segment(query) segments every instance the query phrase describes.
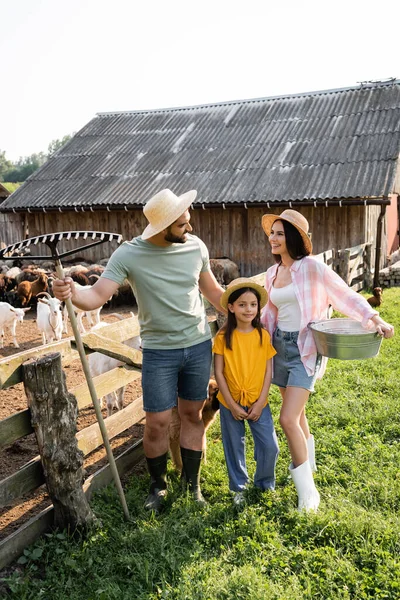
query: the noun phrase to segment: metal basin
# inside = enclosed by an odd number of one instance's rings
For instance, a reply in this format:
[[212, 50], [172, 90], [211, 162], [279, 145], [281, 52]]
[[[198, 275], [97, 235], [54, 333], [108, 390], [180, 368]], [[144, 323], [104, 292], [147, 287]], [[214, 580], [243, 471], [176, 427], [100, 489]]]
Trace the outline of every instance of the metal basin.
[[331, 358], [343, 360], [354, 360], [371, 358], [378, 354], [382, 340], [381, 336], [375, 332], [363, 328], [360, 322], [344, 318], [337, 318], [309, 324], [309, 327], [312, 331], [318, 352], [322, 355]]

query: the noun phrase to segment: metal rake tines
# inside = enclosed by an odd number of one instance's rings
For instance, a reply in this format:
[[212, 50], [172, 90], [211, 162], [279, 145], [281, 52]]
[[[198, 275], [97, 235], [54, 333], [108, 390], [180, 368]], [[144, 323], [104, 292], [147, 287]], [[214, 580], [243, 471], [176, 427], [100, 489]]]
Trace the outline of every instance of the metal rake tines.
[[[65, 232], [60, 232], [41, 235], [26, 239], [6, 247], [0, 250], [0, 258], [9, 259], [19, 257], [19, 252], [32, 246], [36, 246], [40, 243], [49, 246], [53, 254], [56, 253], [56, 244], [63, 240], [65, 241], [81, 239], [88, 241], [89, 243], [81, 248], [77, 248], [68, 252], [63, 253], [60, 257], [66, 256], [72, 254], [85, 248], [91, 247], [101, 243], [114, 241], [119, 244], [122, 242], [122, 235], [107, 232], [91, 231], [69, 231]], [[47, 256], [39, 257], [30, 256], [30, 258], [52, 258]], [[9, 254], [9, 256], [4, 255]]]

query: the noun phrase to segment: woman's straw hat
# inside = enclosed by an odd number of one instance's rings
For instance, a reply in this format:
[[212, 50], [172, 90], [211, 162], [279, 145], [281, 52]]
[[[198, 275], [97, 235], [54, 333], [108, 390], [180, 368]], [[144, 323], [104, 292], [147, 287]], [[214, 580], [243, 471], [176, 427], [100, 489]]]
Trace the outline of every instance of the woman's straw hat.
[[227, 288], [224, 292], [221, 297], [220, 303], [223, 308], [227, 310], [230, 295], [237, 290], [243, 288], [251, 288], [257, 291], [260, 297], [260, 308], [262, 308], [266, 305], [268, 298], [267, 292], [262, 286], [247, 278], [237, 278], [229, 283]]
[[309, 224], [306, 218], [302, 214], [295, 210], [287, 209], [282, 212], [281, 215], [271, 214], [267, 214], [262, 217], [262, 226], [268, 237], [270, 234], [273, 223], [278, 220], [283, 220], [292, 224], [299, 232], [304, 242], [306, 250], [311, 253], [312, 249], [312, 244], [309, 235]]
[[156, 235], [171, 225], [191, 206], [197, 195], [197, 190], [191, 190], [180, 196], [175, 195], [170, 189], [164, 189], [152, 197], [146, 204], [143, 210], [144, 214], [149, 222], [149, 224], [142, 233], [142, 239], [146, 240]]

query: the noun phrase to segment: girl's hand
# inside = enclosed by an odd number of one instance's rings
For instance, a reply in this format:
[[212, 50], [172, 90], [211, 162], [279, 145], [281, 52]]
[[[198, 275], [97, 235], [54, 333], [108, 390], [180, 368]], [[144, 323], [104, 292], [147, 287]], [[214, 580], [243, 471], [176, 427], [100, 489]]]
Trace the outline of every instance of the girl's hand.
[[235, 402], [234, 406], [230, 406], [231, 413], [235, 420], [247, 420], [248, 416], [248, 414], [240, 405]]
[[265, 403], [259, 403], [261, 402], [257, 401], [249, 408], [248, 415], [248, 419], [254, 421], [258, 421], [261, 415], [263, 408], [263, 404]]
[[375, 315], [375, 316], [371, 318], [371, 320], [374, 324], [376, 328], [377, 333], [385, 338], [389, 338], [393, 337], [394, 333], [394, 327], [390, 324], [385, 322], [379, 315]]

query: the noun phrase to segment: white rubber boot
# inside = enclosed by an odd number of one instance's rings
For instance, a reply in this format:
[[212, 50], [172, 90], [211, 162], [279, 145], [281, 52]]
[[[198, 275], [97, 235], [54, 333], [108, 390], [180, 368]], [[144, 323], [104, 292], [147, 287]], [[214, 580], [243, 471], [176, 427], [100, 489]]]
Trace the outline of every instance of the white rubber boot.
[[289, 467], [290, 474], [294, 482], [298, 496], [298, 511], [304, 510], [307, 511], [313, 510], [317, 510], [320, 502], [320, 496], [315, 486], [309, 460], [308, 460], [296, 468], [294, 468], [292, 462]]
[[315, 443], [314, 436], [310, 434], [310, 437], [306, 440], [307, 444], [308, 454], [310, 465], [312, 472], [316, 472], [317, 470], [315, 455]]

